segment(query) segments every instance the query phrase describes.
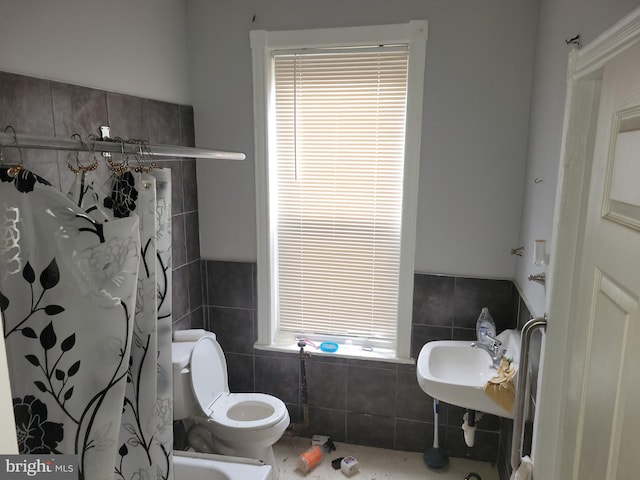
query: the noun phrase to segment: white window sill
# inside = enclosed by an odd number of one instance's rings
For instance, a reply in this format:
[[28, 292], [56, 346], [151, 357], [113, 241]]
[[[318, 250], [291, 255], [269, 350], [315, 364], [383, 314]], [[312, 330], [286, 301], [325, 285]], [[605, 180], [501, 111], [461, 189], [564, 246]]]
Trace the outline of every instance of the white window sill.
[[[349, 359], [369, 360], [412, 365], [416, 363], [414, 358], [400, 358], [396, 356], [395, 351], [390, 349], [378, 348], [373, 348], [370, 350], [363, 350], [363, 347], [354, 345], [340, 344], [337, 352], [325, 352], [308, 344], [304, 351], [314, 356], [333, 357]], [[289, 353], [299, 353], [300, 348], [297, 343], [264, 345], [255, 343], [254, 347], [259, 350]]]

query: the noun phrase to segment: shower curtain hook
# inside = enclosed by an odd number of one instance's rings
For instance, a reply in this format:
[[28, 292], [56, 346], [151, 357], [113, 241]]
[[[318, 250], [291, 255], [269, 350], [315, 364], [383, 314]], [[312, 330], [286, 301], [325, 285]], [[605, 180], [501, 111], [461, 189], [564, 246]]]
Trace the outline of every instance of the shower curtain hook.
[[121, 147], [121, 153], [123, 160], [120, 164], [113, 161], [111, 157], [106, 157], [106, 160], [110, 169], [113, 173], [117, 175], [121, 175], [131, 170], [128, 163], [128, 156], [125, 150], [125, 141], [120, 137], [115, 137], [113, 140], [120, 143]]
[[22, 150], [19, 144], [16, 131], [14, 127], [9, 124], [4, 130], [5, 134], [10, 132], [13, 136], [15, 145], [18, 151], [20, 160], [19, 164], [12, 166], [8, 169], [7, 174], [12, 177], [15, 177], [20, 171], [24, 169], [23, 158]]
[[139, 173], [141, 172], [148, 173], [156, 167], [156, 162], [151, 162], [149, 166], [144, 166], [142, 163], [144, 154], [146, 154], [153, 158], [152, 153], [148, 147], [148, 142], [145, 140], [129, 140], [138, 145], [138, 151], [136, 155], [138, 166], [133, 169]]
[[91, 141], [91, 145], [90, 147], [87, 145], [88, 150], [90, 151], [91, 157], [93, 160], [93, 164], [91, 165], [92, 169], [93, 170], [97, 169], [98, 165], [98, 161], [96, 157], [96, 139], [95, 135], [91, 134], [90, 133], [86, 139]]
[[[79, 159], [79, 151], [71, 152], [68, 154], [67, 161], [68, 168], [76, 175], [81, 172], [92, 171], [96, 170], [98, 166], [98, 162], [95, 158], [95, 150], [89, 148], [82, 138], [77, 132], [71, 135], [72, 140], [77, 138], [80, 143], [82, 149], [89, 151], [92, 155], [94, 162], [87, 166], [81, 165]], [[70, 157], [75, 152], [75, 161], [77, 169], [71, 164]], [[95, 141], [94, 146], [95, 148]]]

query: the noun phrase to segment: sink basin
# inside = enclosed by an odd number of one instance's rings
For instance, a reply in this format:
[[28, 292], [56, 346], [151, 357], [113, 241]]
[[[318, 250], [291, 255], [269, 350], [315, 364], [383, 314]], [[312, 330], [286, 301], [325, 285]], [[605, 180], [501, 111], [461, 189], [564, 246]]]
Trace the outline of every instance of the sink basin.
[[[432, 341], [423, 346], [417, 359], [417, 379], [422, 390], [432, 397], [450, 404], [513, 419], [513, 411], [509, 411], [500, 406], [485, 393], [483, 388], [487, 381], [496, 375], [497, 371], [491, 367], [491, 358], [485, 350], [471, 347], [472, 341]], [[502, 347], [507, 349], [505, 356], [513, 359], [512, 368], [518, 369], [520, 353], [520, 334], [514, 330], [506, 330], [496, 337], [503, 342]]]

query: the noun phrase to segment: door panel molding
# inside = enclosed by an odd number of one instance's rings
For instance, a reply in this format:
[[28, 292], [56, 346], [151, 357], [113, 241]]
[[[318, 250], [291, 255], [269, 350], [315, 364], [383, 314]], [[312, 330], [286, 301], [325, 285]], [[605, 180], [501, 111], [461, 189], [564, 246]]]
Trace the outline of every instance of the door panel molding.
[[[607, 173], [602, 211], [603, 217], [609, 220], [627, 227], [640, 231], [640, 189], [636, 188], [640, 176], [640, 164], [638, 154], [640, 150], [640, 107], [634, 107], [617, 112], [613, 117], [611, 128], [611, 137], [608, 154]], [[629, 168], [635, 170], [634, 175], [628, 175]], [[633, 195], [629, 195], [628, 191], [633, 191]], [[631, 184], [635, 188], [630, 189]]]
[[[638, 316], [638, 297], [596, 267], [594, 289], [595, 295], [589, 318], [589, 337], [583, 375], [585, 380], [579, 416], [576, 451], [572, 479], [577, 480], [586, 478], [615, 479], [618, 457], [624, 425], [623, 420], [627, 387], [634, 382], [625, 380], [625, 373], [634, 368], [634, 364], [629, 362], [628, 354], [633, 347], [628, 343], [632, 340], [628, 333], [632, 320]], [[603, 357], [596, 350], [610, 349], [614, 345], [623, 345], [608, 358], [608, 363], [592, 360]], [[583, 457], [589, 460], [587, 471], [581, 461]], [[607, 323], [596, 323], [596, 318], [607, 318]], [[590, 441], [584, 444], [580, 440], [585, 436]]]
[[585, 78], [602, 68], [607, 63], [623, 51], [637, 42], [640, 34], [640, 8], [633, 11], [580, 50], [577, 51], [574, 67], [569, 70], [569, 77], [577, 80]]

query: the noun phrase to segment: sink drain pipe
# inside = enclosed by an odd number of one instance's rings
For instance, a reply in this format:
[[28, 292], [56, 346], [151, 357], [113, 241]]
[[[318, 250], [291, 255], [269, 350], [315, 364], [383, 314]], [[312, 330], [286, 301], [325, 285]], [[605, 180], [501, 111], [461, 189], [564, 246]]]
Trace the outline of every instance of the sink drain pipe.
[[476, 411], [470, 409], [463, 415], [463, 420], [462, 429], [464, 433], [464, 439], [467, 446], [473, 447], [475, 442], [476, 422]]

